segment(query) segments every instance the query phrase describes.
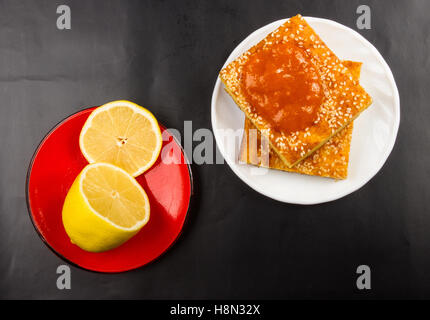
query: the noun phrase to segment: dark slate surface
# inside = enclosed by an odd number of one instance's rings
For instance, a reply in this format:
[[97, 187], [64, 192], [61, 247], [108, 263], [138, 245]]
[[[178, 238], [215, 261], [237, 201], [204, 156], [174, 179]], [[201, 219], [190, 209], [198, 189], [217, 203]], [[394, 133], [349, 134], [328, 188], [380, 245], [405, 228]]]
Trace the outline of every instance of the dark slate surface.
[[[195, 203], [183, 234], [176, 245], [162, 258], [146, 267], [122, 274], [106, 275], [89, 272], [72, 267], [72, 289], [61, 291], [56, 288], [56, 267], [64, 263], [45, 246], [35, 232], [28, 216], [25, 198], [26, 171], [33, 152], [41, 139], [58, 121], [82, 108], [121, 98], [129, 99], [150, 107], [162, 123], [183, 131], [183, 120], [192, 120], [194, 128], [210, 128], [210, 99], [218, 71], [233, 48], [252, 31], [272, 21], [298, 14], [328, 18], [356, 29], [356, 9], [363, 1], [305, 1], [61, 1], [1, 0], [0, 8], [0, 298], [335, 298], [430, 297], [430, 236], [429, 187], [430, 88], [428, 82], [430, 37], [429, 2], [424, 0], [406, 1], [365, 1], [372, 8], [372, 29], [358, 31], [377, 47], [392, 69], [400, 92], [402, 117], [396, 146], [383, 169], [362, 189], [338, 201], [315, 206], [296, 206], [273, 201], [255, 192], [237, 178], [227, 165], [193, 166], [195, 181]], [[360, 292], [355, 288], [356, 269], [362, 263], [372, 267], [372, 291]], [[59, 31], [56, 27], [56, 7], [60, 4], [70, 5], [72, 12], [72, 31]]]

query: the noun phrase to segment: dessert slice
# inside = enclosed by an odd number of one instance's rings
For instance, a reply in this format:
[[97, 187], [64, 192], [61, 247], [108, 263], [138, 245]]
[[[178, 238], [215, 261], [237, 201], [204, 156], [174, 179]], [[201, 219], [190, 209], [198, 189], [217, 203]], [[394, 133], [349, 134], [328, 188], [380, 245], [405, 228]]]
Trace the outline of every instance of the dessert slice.
[[[325, 144], [311, 155], [300, 162], [296, 165], [289, 169], [272, 148], [267, 148], [267, 143], [262, 145], [260, 133], [248, 118], [245, 118], [244, 132], [240, 151], [239, 160], [248, 164], [291, 172], [295, 172], [305, 174], [332, 178], [337, 179], [345, 179], [347, 176], [350, 145], [352, 136], [353, 122], [334, 136]], [[362, 62], [342, 61], [343, 65], [349, 69], [354, 79], [359, 81]]]
[[252, 123], [268, 140], [271, 146], [288, 168], [292, 167], [310, 155], [346, 126], [371, 104], [371, 98], [353, 77], [350, 71], [324, 43], [303, 18], [299, 15], [288, 20], [264, 39], [221, 70], [220, 77], [227, 91]]

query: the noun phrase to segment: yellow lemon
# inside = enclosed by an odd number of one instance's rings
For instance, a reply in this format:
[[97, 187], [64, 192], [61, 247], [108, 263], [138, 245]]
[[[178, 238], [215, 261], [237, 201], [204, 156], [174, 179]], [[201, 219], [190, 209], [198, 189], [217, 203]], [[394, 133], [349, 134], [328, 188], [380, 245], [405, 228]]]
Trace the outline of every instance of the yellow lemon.
[[62, 218], [65, 229], [72, 242], [87, 251], [94, 252], [106, 251], [117, 247], [131, 238], [148, 222], [150, 215], [150, 205], [146, 193], [133, 177], [124, 170], [111, 164], [103, 163], [95, 163], [86, 166], [75, 180], [66, 197], [62, 212]]
[[123, 100], [108, 103], [94, 110], [85, 123], [81, 132], [79, 142], [81, 151], [89, 163], [102, 162], [110, 163], [122, 168], [135, 177], [149, 169], [158, 158], [162, 145], [162, 138], [158, 122], [151, 112], [144, 108], [132, 102]]

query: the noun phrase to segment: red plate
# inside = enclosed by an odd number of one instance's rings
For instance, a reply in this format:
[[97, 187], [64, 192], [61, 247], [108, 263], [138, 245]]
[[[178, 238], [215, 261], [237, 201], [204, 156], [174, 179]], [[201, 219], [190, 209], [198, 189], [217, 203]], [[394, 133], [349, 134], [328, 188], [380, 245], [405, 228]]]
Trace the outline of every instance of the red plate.
[[48, 247], [67, 262], [88, 270], [103, 272], [122, 272], [140, 267], [154, 260], [166, 251], [178, 237], [181, 231], [188, 211], [192, 189], [192, 175], [181, 147], [165, 128], [160, 125], [162, 133], [168, 137], [162, 146], [169, 144], [170, 156], [176, 159], [175, 163], [167, 164], [158, 159], [152, 168], [136, 179], [147, 193], [151, 207], [151, 216], [149, 221], [135, 237], [116, 249], [101, 253], [89, 253], [72, 244], [65, 231], [62, 222], [62, 208], [65, 197], [75, 178], [88, 163], [79, 150], [79, 136], [82, 126], [94, 108], [90, 108], [72, 115], [63, 121], [47, 134], [40, 144], [34, 155], [29, 168], [27, 178], [27, 203], [31, 219], [36, 230]]

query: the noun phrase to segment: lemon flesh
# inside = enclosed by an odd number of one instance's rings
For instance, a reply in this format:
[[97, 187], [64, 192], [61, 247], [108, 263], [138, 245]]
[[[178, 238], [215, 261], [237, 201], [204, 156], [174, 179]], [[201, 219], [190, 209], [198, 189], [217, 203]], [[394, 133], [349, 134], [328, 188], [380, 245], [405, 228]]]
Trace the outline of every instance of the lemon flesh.
[[132, 102], [123, 100], [108, 103], [94, 110], [85, 123], [81, 132], [79, 142], [81, 151], [89, 163], [102, 162], [110, 163], [122, 168], [135, 177], [141, 174], [147, 170], [154, 164], [158, 157], [162, 146], [162, 137], [158, 123], [154, 116], [146, 109]]
[[118, 247], [132, 237], [148, 222], [150, 215], [150, 207], [148, 197], [143, 189], [132, 176], [122, 169], [108, 163], [94, 163], [86, 166], [75, 180], [67, 195], [63, 206], [62, 217], [65, 230], [72, 242], [84, 250], [92, 252], [103, 252]]

